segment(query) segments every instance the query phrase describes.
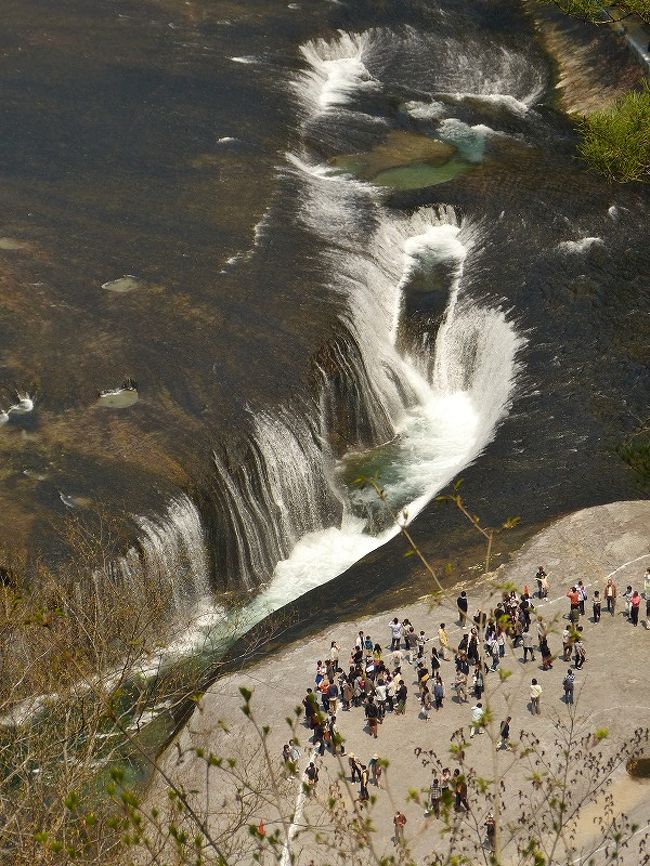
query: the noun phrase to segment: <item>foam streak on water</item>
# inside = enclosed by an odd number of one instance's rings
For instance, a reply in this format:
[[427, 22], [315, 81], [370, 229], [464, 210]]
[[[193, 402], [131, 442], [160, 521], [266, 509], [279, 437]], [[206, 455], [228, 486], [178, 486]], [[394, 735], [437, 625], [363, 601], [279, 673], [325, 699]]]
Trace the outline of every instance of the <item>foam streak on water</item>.
[[295, 89], [301, 100], [309, 110], [317, 113], [326, 111], [347, 104], [355, 92], [375, 93], [380, 86], [363, 63], [364, 52], [368, 50], [372, 40], [372, 33], [352, 34], [340, 30], [338, 37], [331, 41], [317, 39], [304, 44], [300, 49], [308, 65], [296, 83]]

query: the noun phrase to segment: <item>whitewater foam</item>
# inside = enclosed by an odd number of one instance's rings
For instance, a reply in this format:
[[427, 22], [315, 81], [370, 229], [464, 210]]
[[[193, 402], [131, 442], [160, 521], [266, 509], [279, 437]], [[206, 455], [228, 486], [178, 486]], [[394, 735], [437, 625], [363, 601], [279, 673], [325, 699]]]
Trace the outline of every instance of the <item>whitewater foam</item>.
[[563, 241], [557, 244], [557, 249], [570, 254], [581, 254], [586, 252], [594, 246], [603, 246], [604, 243], [601, 237], [584, 237], [576, 241]]
[[372, 42], [372, 31], [352, 34], [340, 30], [336, 39], [331, 40], [319, 39], [310, 41], [299, 48], [308, 65], [307, 69], [299, 75], [293, 86], [305, 106], [313, 113], [320, 113], [349, 103], [355, 93], [371, 93], [379, 91], [381, 85], [369, 72], [363, 61], [364, 53], [369, 50]]
[[412, 118], [423, 120], [432, 120], [439, 119], [444, 116], [448, 108], [445, 104], [434, 100], [427, 102], [413, 100], [404, 103], [403, 107]]

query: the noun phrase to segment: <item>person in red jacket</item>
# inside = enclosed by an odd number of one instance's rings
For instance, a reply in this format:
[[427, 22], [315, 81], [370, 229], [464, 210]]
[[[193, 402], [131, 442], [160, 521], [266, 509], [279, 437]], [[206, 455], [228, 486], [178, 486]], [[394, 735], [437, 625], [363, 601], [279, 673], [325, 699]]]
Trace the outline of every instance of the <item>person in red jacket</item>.
[[571, 603], [571, 610], [577, 608], [580, 602], [580, 596], [576, 587], [573, 585], [566, 595]]
[[638, 626], [639, 611], [641, 599], [639, 592], [635, 590], [632, 595], [630, 602], [631, 607], [630, 610], [630, 617], [631, 621], [634, 626]]
[[395, 844], [400, 845], [404, 844], [404, 828], [407, 822], [406, 816], [401, 811], [397, 811], [394, 816], [393, 821], [395, 830], [394, 835]]

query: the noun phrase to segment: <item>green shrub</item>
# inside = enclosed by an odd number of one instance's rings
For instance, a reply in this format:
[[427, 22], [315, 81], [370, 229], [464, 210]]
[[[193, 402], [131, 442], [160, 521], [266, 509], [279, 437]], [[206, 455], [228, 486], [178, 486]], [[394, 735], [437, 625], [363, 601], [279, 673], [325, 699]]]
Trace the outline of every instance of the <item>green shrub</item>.
[[578, 148], [579, 154], [592, 168], [616, 182], [647, 181], [650, 176], [650, 90], [647, 86], [642, 92], [629, 92], [610, 109], [595, 112], [581, 120], [582, 140]]

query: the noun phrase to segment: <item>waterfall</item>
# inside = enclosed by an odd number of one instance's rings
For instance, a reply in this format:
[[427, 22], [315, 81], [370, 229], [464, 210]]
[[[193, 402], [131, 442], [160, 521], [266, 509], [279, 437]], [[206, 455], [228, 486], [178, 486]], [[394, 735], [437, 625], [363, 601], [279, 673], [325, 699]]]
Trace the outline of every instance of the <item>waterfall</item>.
[[293, 87], [303, 107], [314, 116], [347, 107], [356, 96], [377, 93], [387, 84], [393, 83], [460, 99], [472, 98], [503, 105], [516, 114], [523, 114], [540, 98], [547, 84], [546, 76], [540, 65], [532, 63], [525, 53], [491, 40], [487, 32], [464, 29], [462, 37], [458, 35], [459, 23], [455, 17], [443, 15], [436, 28], [423, 33], [408, 25], [397, 29], [374, 28], [358, 33], [339, 31], [334, 38], [311, 40], [299, 48], [308, 67], [296, 78]]
[[336, 39], [332, 40], [318, 39], [310, 41], [299, 48], [308, 65], [307, 69], [299, 75], [293, 87], [308, 111], [319, 113], [346, 105], [354, 94], [359, 92], [372, 93], [381, 88], [363, 63], [364, 53], [369, 50], [372, 42], [372, 34], [369, 30], [361, 34], [351, 34], [340, 30]]
[[139, 530], [137, 543], [110, 565], [111, 578], [146, 587], [157, 586], [169, 589], [175, 612], [181, 612], [192, 608], [196, 601], [210, 592], [209, 582], [210, 568], [204, 528], [197, 507], [187, 495], [180, 495], [169, 502], [165, 513], [155, 518], [135, 515], [133, 519]]
[[[371, 225], [355, 217], [374, 194], [371, 187], [316, 171], [293, 159], [303, 189], [299, 218], [324, 240], [338, 238], [330, 252], [331, 288], [343, 299], [342, 338], [326, 347], [315, 360], [321, 397], [310, 409], [318, 420], [310, 426], [294, 412], [263, 413], [256, 419], [255, 432], [259, 458], [234, 480], [230, 472], [231, 502], [241, 526], [250, 526], [239, 540], [239, 569], [265, 585], [247, 609], [253, 620], [338, 574], [399, 531], [382, 513], [374, 492], [352, 490], [343, 479], [350, 464], [355, 474], [380, 467], [382, 484], [395, 508], [407, 507], [410, 520], [463, 467], [476, 458], [491, 439], [509, 406], [518, 369], [516, 357], [524, 342], [503, 309], [473, 300], [465, 292], [465, 262], [480, 251], [484, 241], [481, 225], [461, 218], [452, 207], [422, 208], [409, 216], [374, 207]], [[440, 327], [424, 333], [416, 346], [400, 336], [400, 312], [412, 279], [433, 274], [446, 278], [447, 307]], [[245, 561], [250, 537], [268, 548], [263, 564]], [[340, 414], [349, 416], [341, 436], [347, 436], [347, 451], [334, 460], [333, 433], [340, 433]], [[338, 506], [328, 514], [323, 505], [331, 496]], [[256, 528], [261, 522], [265, 535], [263, 539]]]
[[216, 541], [217, 575], [228, 586], [242, 584], [249, 589], [257, 587], [270, 577], [277, 562], [286, 557], [299, 538], [322, 527], [325, 523], [340, 517], [341, 505], [328, 477], [328, 449], [317, 421], [315, 426], [306, 409], [284, 407], [272, 412], [261, 412], [253, 417], [253, 429], [246, 454], [231, 467], [215, 450], [213, 454], [217, 478], [213, 504], [221, 536]]
[[[297, 190], [297, 222], [319, 240], [319, 253], [329, 277], [322, 289], [339, 299], [339, 335], [326, 340], [313, 359], [312, 393], [280, 406], [250, 409], [250, 426], [238, 451], [215, 447], [212, 486], [203, 504], [210, 529], [209, 556], [197, 510], [185, 496], [171, 505], [167, 517], [157, 522], [140, 518], [141, 543], [120, 562], [120, 570], [156, 569], [166, 581], [179, 574], [179, 598], [205, 595], [210, 573], [215, 587], [247, 590], [254, 595], [246, 609], [250, 622], [341, 572], [400, 531], [383, 510], [374, 493], [351, 485], [352, 476], [379, 473], [391, 507], [413, 519], [429, 500], [485, 449], [509, 408], [519, 367], [517, 357], [524, 341], [498, 302], [475, 299], [473, 265], [489, 242], [486, 226], [447, 206], [423, 207], [408, 215], [385, 207], [377, 188], [313, 164], [306, 152], [289, 154], [279, 178]], [[300, 48], [307, 65], [293, 83], [307, 121], [328, 123], [360, 113], [350, 109], [356, 95], [381, 95], [383, 78], [396, 75], [387, 55], [401, 43], [408, 74], [422, 81], [434, 71], [441, 90], [507, 100], [508, 95], [527, 106], [533, 102], [541, 84], [518, 52], [499, 50], [489, 71], [460, 60], [451, 68], [412, 45], [435, 46], [440, 54], [448, 49], [434, 33], [422, 38], [407, 27], [399, 34], [376, 30], [311, 41]], [[447, 118], [446, 125], [474, 151], [480, 146], [485, 128]], [[439, 315], [404, 316], [405, 304], [433, 296]]]

